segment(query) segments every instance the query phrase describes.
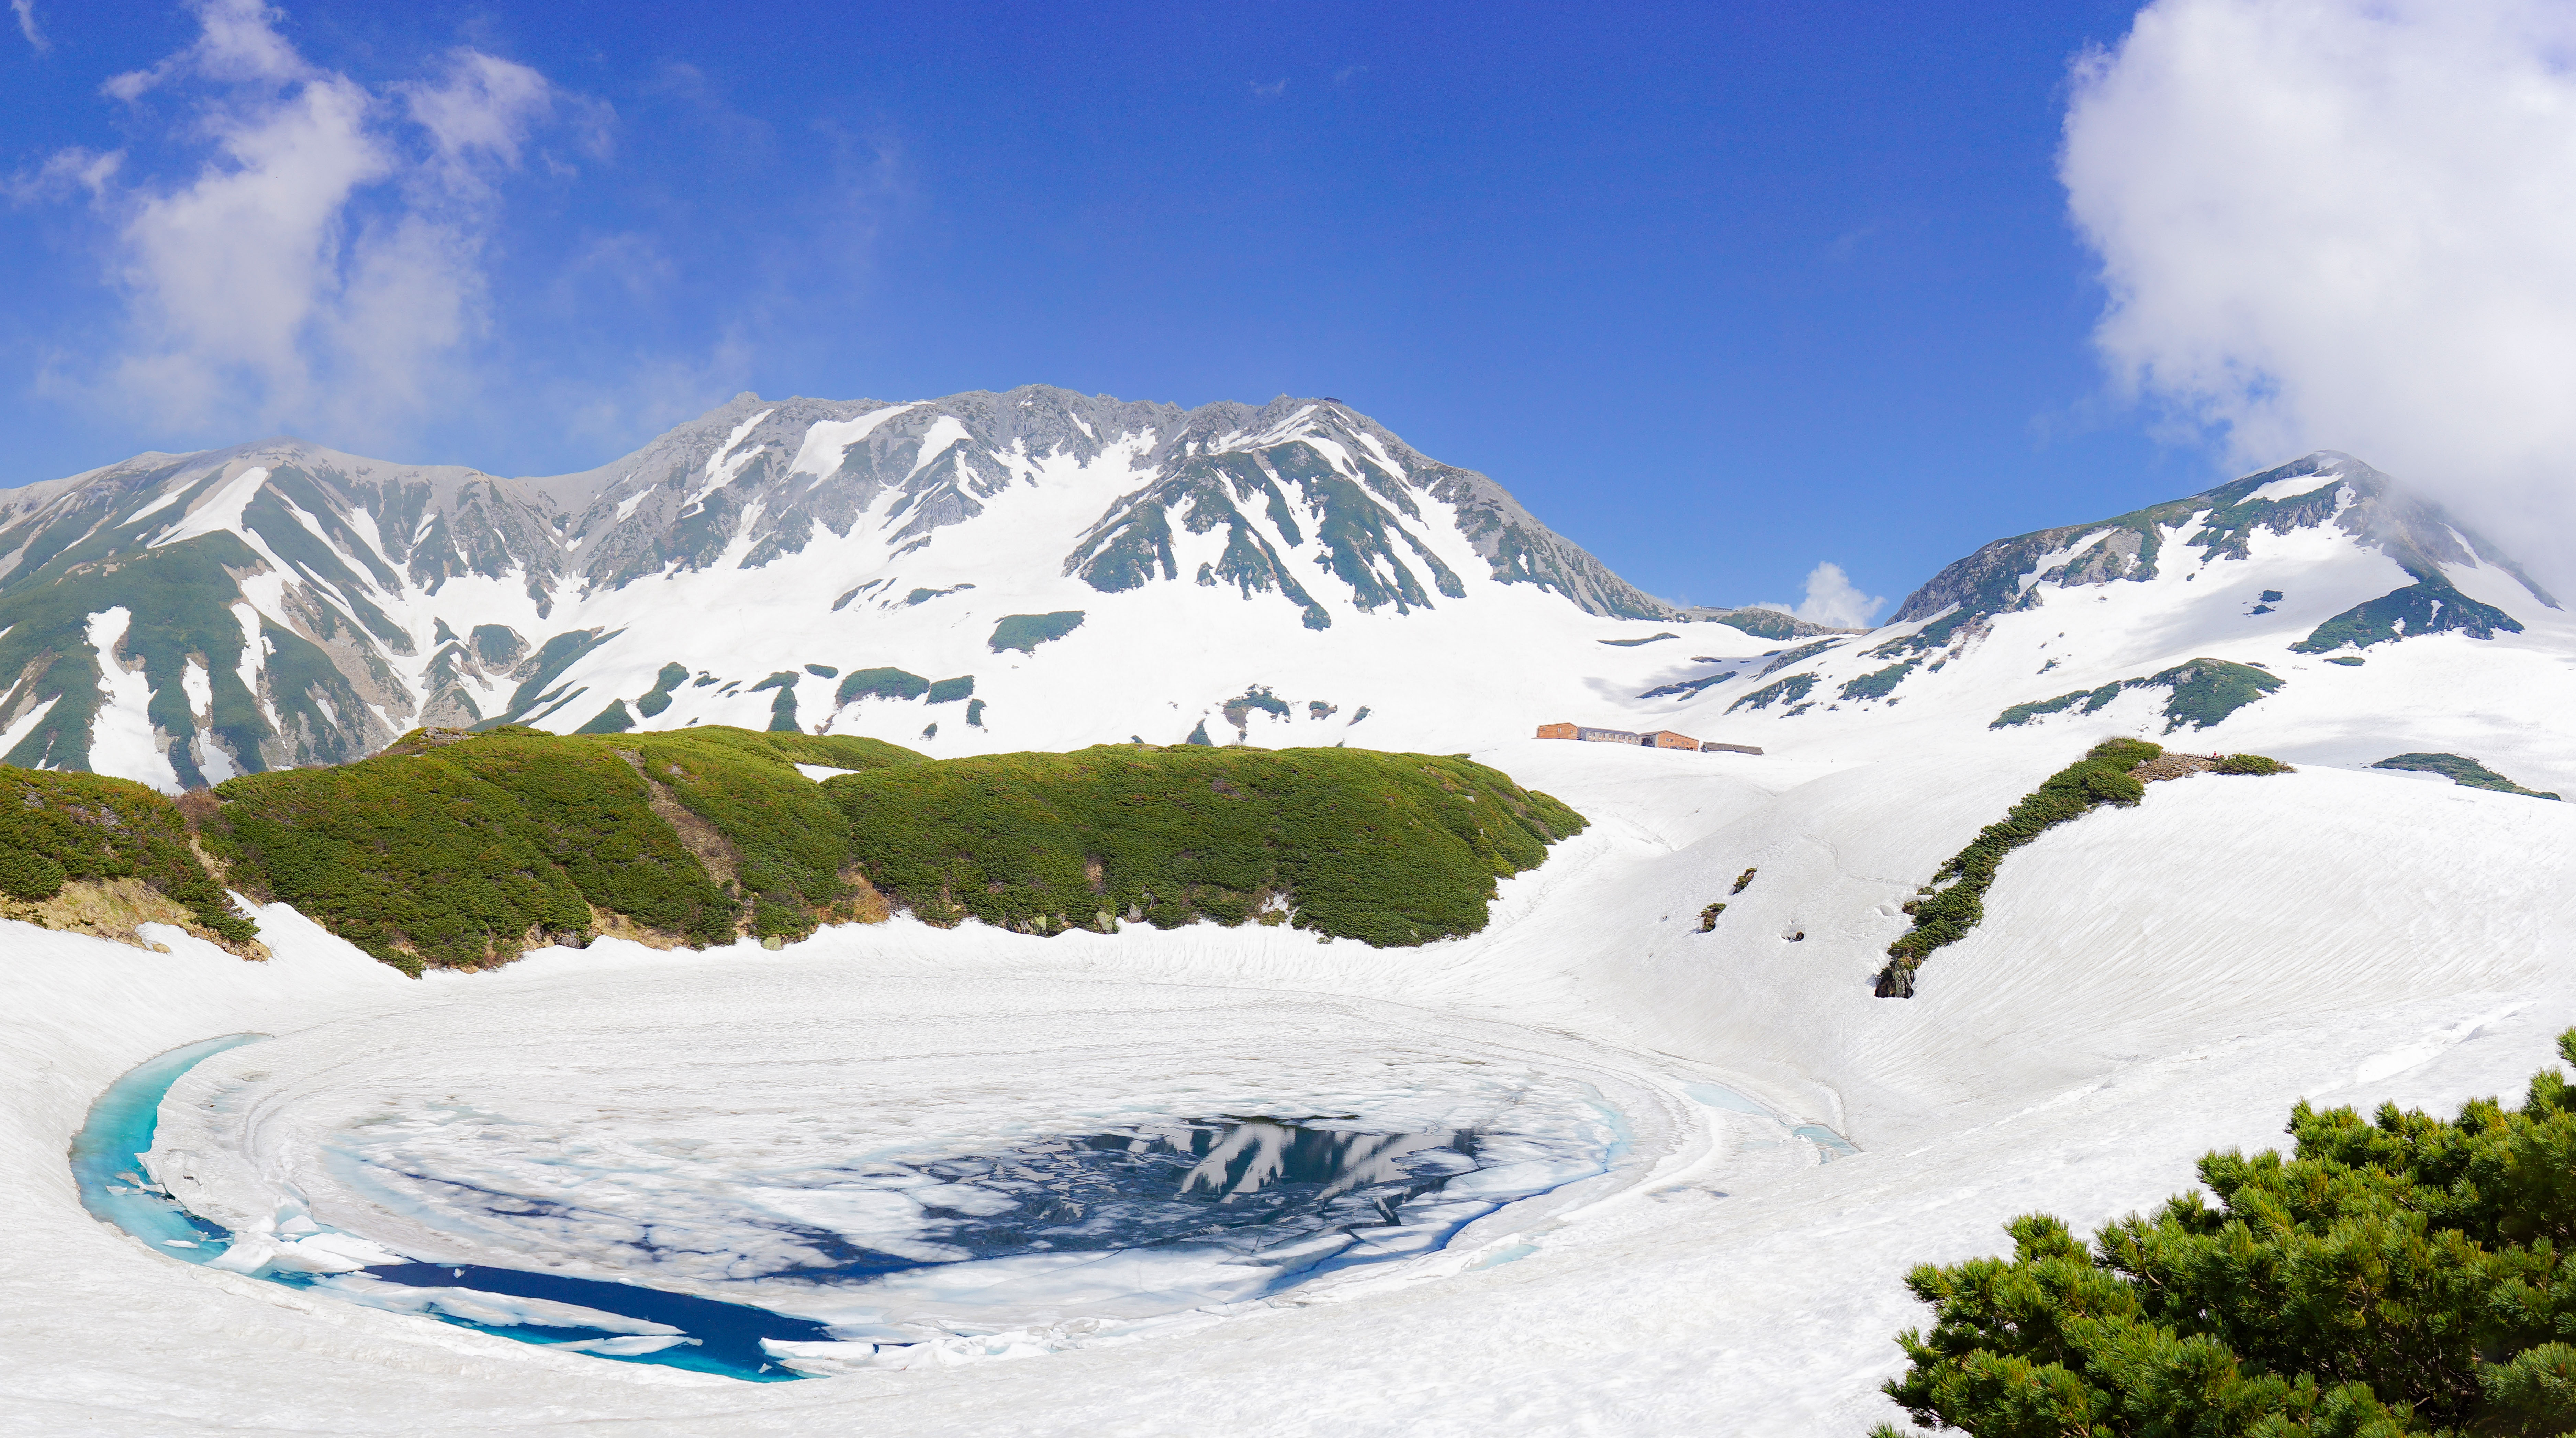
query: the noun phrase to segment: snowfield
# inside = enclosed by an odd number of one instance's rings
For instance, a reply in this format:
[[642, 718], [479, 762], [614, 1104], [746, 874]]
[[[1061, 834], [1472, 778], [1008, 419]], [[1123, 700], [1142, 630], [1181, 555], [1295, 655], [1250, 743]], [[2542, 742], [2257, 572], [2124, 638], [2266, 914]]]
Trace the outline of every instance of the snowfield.
[[[2039, 1208], [2089, 1226], [2177, 1191], [2206, 1147], [2271, 1144], [2292, 1100], [2437, 1105], [2518, 1088], [2576, 1014], [2569, 806], [2320, 765], [2283, 778], [2186, 778], [2052, 832], [2006, 862], [1981, 929], [1927, 963], [1915, 1000], [1869, 996], [1901, 900], [1960, 842], [2108, 726], [2006, 731], [1944, 746], [1820, 740], [1754, 759], [1514, 739], [1474, 752], [1596, 819], [1542, 868], [1507, 883], [1486, 933], [1414, 951], [1379, 951], [1262, 928], [1033, 937], [895, 923], [830, 930], [782, 952], [655, 953], [610, 939], [482, 975], [405, 980], [277, 908], [258, 915], [278, 958], [248, 965], [167, 930], [168, 956], [9, 925], [1, 1183], [19, 1233], [0, 1255], [0, 1413], [11, 1433], [413, 1432], [668, 1433], [1855, 1433], [1893, 1412], [1873, 1388], [1899, 1365], [1891, 1334], [1922, 1319], [1899, 1285], [1906, 1266], [1998, 1250], [2003, 1220]], [[467, 1104], [554, 1145], [697, 1140], [743, 1172], [905, 1128], [948, 1133], [1293, 1098], [1381, 1109], [1391, 1122], [1455, 1122], [1514, 1093], [1598, 1095], [1628, 1120], [1625, 1148], [1610, 1170], [1425, 1254], [1244, 1306], [1220, 1302], [1090, 1343], [1023, 1324], [914, 1368], [763, 1386], [558, 1352], [171, 1261], [81, 1211], [63, 1156], [90, 1100], [125, 1069], [176, 1045], [239, 1030], [280, 1036], [209, 1059], [165, 1104], [162, 1147], [205, 1153], [205, 1201], [236, 1216], [292, 1192], [324, 1223], [423, 1249], [458, 1240], [339, 1187], [316, 1155], [385, 1106]], [[1748, 865], [1760, 872], [1705, 935], [1695, 918]]]
[[[1334, 622], [1311, 630], [1279, 592], [1168, 581], [1090, 588], [1063, 556], [1136, 471], [1107, 445], [1082, 462], [1003, 448], [1016, 467], [931, 546], [904, 537], [885, 489], [850, 543], [565, 594], [549, 619], [515, 576], [463, 574], [385, 602], [425, 663], [441, 614], [543, 634], [597, 628], [618, 635], [544, 678], [558, 731], [651, 690], [668, 661], [713, 671], [643, 719], [764, 725], [778, 695], [758, 675], [806, 673], [795, 721], [951, 754], [1183, 737], [1466, 753], [1578, 808], [1593, 826], [1501, 889], [1483, 933], [1411, 950], [1377, 950], [1273, 927], [1026, 936], [896, 921], [828, 930], [781, 951], [656, 952], [610, 938], [482, 974], [403, 979], [281, 907], [257, 914], [275, 959], [251, 965], [165, 928], [166, 955], [0, 922], [0, 1198], [0, 1428], [12, 1433], [1151, 1434], [1852, 1434], [1898, 1414], [1875, 1390], [1901, 1363], [1892, 1335], [1927, 1318], [1901, 1287], [1908, 1266], [2001, 1251], [2010, 1217], [2048, 1210], [2086, 1230], [2184, 1189], [2203, 1150], [2274, 1145], [2292, 1102], [2436, 1107], [2519, 1090], [2576, 1013], [2576, 806], [2368, 767], [2400, 752], [2466, 754], [2532, 789], [2576, 792], [2576, 620], [2435, 518], [2358, 508], [2364, 466], [2324, 454], [2248, 490], [2303, 509], [2297, 523], [2243, 525], [2241, 559], [2191, 547], [2219, 511], [2037, 535], [1976, 613], [1931, 604], [1874, 633], [1775, 643], [1718, 623], [1626, 618], [1489, 576], [1464, 513], [1422, 488], [1421, 548], [1461, 576], [1460, 594], [1400, 616], [1317, 589]], [[1290, 1112], [1337, 1116], [1378, 1133], [1476, 1129], [1518, 1146], [1408, 1249], [1275, 1292], [1223, 1263], [1190, 1272], [955, 1260], [898, 1187], [818, 1200], [806, 1176], [852, 1153], [989, 1151], [1016, 1138]], [[163, 1102], [152, 1170], [209, 1216], [282, 1249], [321, 1225], [433, 1262], [551, 1269], [773, 1303], [836, 1328], [790, 1355], [813, 1381], [753, 1383], [536, 1346], [436, 1322], [353, 1279], [335, 1297], [178, 1262], [83, 1212], [65, 1150], [101, 1090], [158, 1053], [243, 1031], [276, 1036], [206, 1059]], [[2293, 775], [2183, 778], [2049, 832], [2005, 860], [1978, 929], [1927, 960], [1911, 1000], [1872, 997], [1905, 902], [1986, 823], [2104, 737], [2288, 759]], [[885, 461], [930, 476], [969, 451], [927, 411], [773, 417], [748, 405], [641, 484], [612, 474], [580, 493], [584, 554], [772, 472], [734, 451], [767, 443], [790, 479], [865, 435], [920, 429]], [[942, 1259], [826, 1304], [768, 1280], [779, 1239], [758, 1209]], [[2318, 626], [2413, 584], [2520, 624], [2303, 653]], [[2207, 657], [2283, 681], [2205, 727], [2175, 726], [2170, 688], [2130, 686]], [[837, 702], [826, 666], [974, 676], [989, 713], [884, 696]], [[101, 665], [97, 751], [144, 777], [166, 736], [121, 724], [139, 670]], [[1524, 737], [1559, 719], [1759, 746], [1761, 755], [1655, 750]], [[1192, 438], [1174, 464], [1296, 432], [1341, 464], [1377, 440], [1282, 410], [1267, 435]], [[1083, 625], [1027, 651], [991, 647], [999, 618], [1081, 608]], [[486, 1190], [580, 1200], [507, 1222], [455, 1195]], [[2150, 539], [2157, 565], [2082, 577], [2103, 543]], [[1176, 577], [1226, 553], [1215, 528], [1173, 535]], [[2007, 708], [2082, 692], [2103, 702], [2001, 725]], [[130, 615], [100, 607], [82, 621], [110, 661]], [[496, 706], [523, 680], [496, 668], [458, 681]], [[670, 1336], [643, 1326], [591, 1346], [631, 1354]]]

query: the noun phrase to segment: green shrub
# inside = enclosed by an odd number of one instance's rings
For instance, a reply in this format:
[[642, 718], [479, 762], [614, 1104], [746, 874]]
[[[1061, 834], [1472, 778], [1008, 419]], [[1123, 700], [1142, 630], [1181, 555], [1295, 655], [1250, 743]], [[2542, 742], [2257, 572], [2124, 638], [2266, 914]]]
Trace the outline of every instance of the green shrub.
[[1730, 714], [1741, 708], [1764, 709], [1779, 701], [1794, 705], [1804, 698], [1818, 681], [1814, 674], [1800, 674], [1788, 677], [1750, 692], [1732, 703], [1726, 712]]
[[937, 681], [929, 686], [927, 693], [927, 702], [934, 705], [948, 703], [968, 698], [973, 694], [974, 684], [973, 676], [969, 675]]
[[2215, 772], [2224, 775], [2272, 775], [2296, 772], [2293, 766], [2267, 756], [2243, 753], [2229, 755], [2220, 761]]
[[68, 881], [100, 882], [132, 877], [189, 911], [201, 928], [230, 944], [247, 944], [257, 936], [257, 925], [233, 912], [229, 898], [191, 847], [188, 823], [174, 801], [138, 783], [98, 775], [0, 767], [0, 892], [27, 903], [54, 899]]
[[823, 786], [841, 805], [866, 872], [880, 890], [930, 923], [955, 923], [969, 917], [1034, 934], [1134, 920], [1169, 929], [1203, 916], [1230, 925], [1293, 904], [1295, 925], [1390, 947], [1481, 930], [1496, 879], [1538, 865], [1549, 843], [1580, 831], [1586, 821], [1555, 799], [1522, 790], [1499, 772], [1464, 759], [1343, 749], [1223, 750], [1105, 745], [1070, 754], [1007, 754], [902, 766], [834, 778]]
[[[856, 769], [918, 757], [877, 741], [703, 727], [647, 734], [565, 737], [508, 727], [456, 744], [434, 745], [418, 730], [380, 756], [357, 764], [243, 776], [216, 789], [221, 805], [202, 825], [208, 847], [231, 864], [235, 883], [263, 897], [281, 899], [380, 960], [415, 973], [425, 966], [472, 966], [508, 959], [537, 942], [587, 942], [596, 908], [699, 945], [731, 941], [746, 898], [756, 905], [756, 932], [807, 932], [852, 890], [840, 875], [851, 856], [837, 808], [791, 766], [799, 761]], [[706, 822], [731, 853], [732, 886], [719, 884], [655, 805], [658, 800]]]
[[[2576, 1091], [2556, 1069], [2534, 1076], [2520, 1109], [2476, 1099], [2448, 1121], [2384, 1104], [2370, 1123], [2347, 1107], [2318, 1112], [2302, 1100], [2291, 1113], [2292, 1156], [2210, 1152], [2197, 1169], [2216, 1206], [2192, 1191], [2106, 1227], [2088, 1248], [2059, 1219], [2031, 1214], [2010, 1222], [2014, 1256], [1912, 1269], [1905, 1284], [1935, 1311], [1933, 1329], [1899, 1336], [1910, 1367], [1884, 1389], [1920, 1423], [1987, 1435], [2130, 1434], [2394, 1437], [2401, 1434], [2547, 1435], [2576, 1427], [2576, 1268], [2565, 1255], [2576, 1234]], [[2576, 1029], [2559, 1038], [2560, 1054], [2576, 1063]]]
[[2561, 798], [2557, 793], [2533, 790], [2520, 785], [2471, 758], [2449, 753], [2407, 753], [2381, 760], [2369, 766], [2376, 769], [2408, 770], [2443, 774], [2462, 786], [2553, 800]]
[[1921, 661], [1917, 659], [1909, 659], [1854, 679], [1841, 686], [1838, 697], [1847, 701], [1883, 698], [1899, 684]]
[[1904, 905], [1915, 924], [1888, 948], [1889, 961], [1878, 977], [1879, 997], [1912, 997], [1916, 972], [1932, 951], [1959, 941], [1982, 920], [1982, 897], [1993, 883], [2002, 857], [2053, 827], [2080, 817], [2101, 804], [2134, 805], [2141, 800], [2145, 786], [2129, 771], [2164, 752], [2160, 746], [2140, 740], [2116, 739], [2097, 744], [2083, 759], [2045, 780], [2039, 788], [2016, 803], [2003, 820], [1984, 828], [1970, 845], [1943, 863], [1933, 881], [1954, 881]]
[[1084, 611], [1061, 611], [1040, 615], [1011, 615], [999, 620], [988, 642], [989, 649], [995, 653], [1015, 650], [1029, 654], [1040, 644], [1061, 638], [1082, 624], [1085, 617]]
[[[516, 726], [445, 744], [418, 730], [375, 759], [336, 768], [285, 771], [230, 780], [209, 798], [202, 838], [247, 892], [287, 902], [372, 955], [404, 970], [497, 963], [541, 942], [585, 943], [612, 914], [698, 947], [746, 934], [785, 940], [872, 909], [867, 879], [932, 923], [972, 917], [1040, 933], [1130, 917], [1167, 927], [1205, 916], [1229, 924], [1286, 919], [1338, 936], [1400, 946], [1482, 928], [1495, 879], [1541, 863], [1547, 844], [1585, 827], [1573, 810], [1466, 759], [1334, 750], [1262, 751], [1105, 746], [1073, 755], [1010, 755], [936, 762], [876, 740], [702, 726], [673, 731], [564, 737]], [[41, 865], [0, 861], [0, 885], [42, 886]], [[801, 763], [854, 771], [816, 785], [791, 766]]]
[[853, 671], [842, 678], [835, 692], [835, 706], [848, 704], [861, 697], [879, 697], [910, 700], [922, 697], [932, 688], [929, 679], [898, 669], [881, 667]]

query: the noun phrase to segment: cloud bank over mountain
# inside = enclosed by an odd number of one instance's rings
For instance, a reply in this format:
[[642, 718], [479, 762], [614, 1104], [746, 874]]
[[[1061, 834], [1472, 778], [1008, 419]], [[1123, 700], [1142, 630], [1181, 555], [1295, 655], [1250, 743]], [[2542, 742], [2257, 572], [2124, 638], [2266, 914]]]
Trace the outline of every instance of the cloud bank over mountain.
[[1886, 605], [1885, 597], [1866, 595], [1839, 565], [1829, 561], [1820, 563], [1807, 575], [1802, 602], [1796, 605], [1767, 600], [1751, 607], [1778, 610], [1810, 622], [1836, 628], [1863, 628], [1869, 626]]
[[[2368, 454], [2390, 471], [2415, 477], [2496, 531], [2563, 525], [2572, 515], [2562, 475], [2576, 440], [2566, 376], [2576, 372], [2576, 253], [2564, 243], [2576, 215], [2576, 10], [2532, 0], [2465, 6], [2426, 1], [2157, 0], [2117, 46], [2078, 59], [2060, 166], [2073, 220], [2098, 255], [2111, 300], [2095, 340], [2119, 387], [2167, 407], [2190, 428], [2221, 433], [2238, 460], [2327, 446]], [[2533, 554], [2533, 561], [2564, 576], [2570, 556]]]

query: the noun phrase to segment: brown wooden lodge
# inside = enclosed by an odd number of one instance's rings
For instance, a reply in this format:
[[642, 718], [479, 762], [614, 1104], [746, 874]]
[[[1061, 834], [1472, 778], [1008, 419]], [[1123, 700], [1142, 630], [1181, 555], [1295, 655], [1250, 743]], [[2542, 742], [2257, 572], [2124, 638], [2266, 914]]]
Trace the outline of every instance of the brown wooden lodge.
[[1536, 734], [1537, 738], [1609, 743], [1702, 752], [1731, 752], [1761, 755], [1760, 747], [1701, 740], [1670, 730], [1639, 732], [1584, 726], [1566, 722], [1539, 725]]

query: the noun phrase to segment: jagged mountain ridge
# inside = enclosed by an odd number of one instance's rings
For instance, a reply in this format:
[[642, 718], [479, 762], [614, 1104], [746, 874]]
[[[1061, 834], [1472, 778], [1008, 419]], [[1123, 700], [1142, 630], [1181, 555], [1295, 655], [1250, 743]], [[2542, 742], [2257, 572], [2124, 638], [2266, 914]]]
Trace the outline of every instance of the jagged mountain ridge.
[[[549, 683], [679, 598], [653, 584], [739, 589], [711, 576], [795, 572], [794, 592], [763, 596], [764, 623], [795, 631], [888, 597], [890, 567], [962, 569], [955, 552], [996, 508], [1026, 510], [1032, 490], [1062, 501], [1005, 520], [1014, 570], [1042, 565], [1082, 594], [1221, 589], [1320, 631], [1349, 618], [1413, 615], [1466, 600], [1468, 585], [1542, 593], [1577, 616], [1681, 618], [1535, 519], [1491, 479], [1428, 459], [1374, 421], [1330, 400], [1181, 408], [1038, 387], [903, 403], [740, 397], [610, 464], [577, 474], [516, 480], [457, 466], [392, 465], [281, 437], [190, 455], [152, 454], [0, 496], [0, 760], [38, 767], [111, 769], [182, 787], [240, 772], [361, 757], [415, 723], [474, 724], [521, 718], [581, 687]], [[965, 555], [968, 577], [891, 593], [930, 598], [994, 583]], [[720, 654], [663, 654], [648, 669], [687, 660], [686, 674], [721, 672]], [[1765, 610], [1743, 620], [1758, 629], [1816, 630]], [[805, 589], [817, 571], [838, 571], [827, 597]]]

